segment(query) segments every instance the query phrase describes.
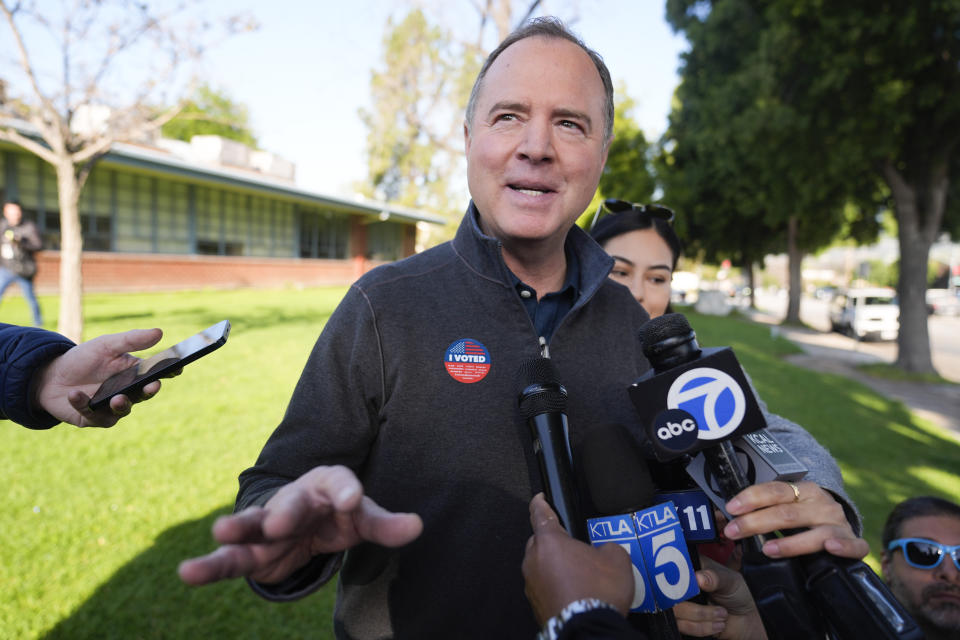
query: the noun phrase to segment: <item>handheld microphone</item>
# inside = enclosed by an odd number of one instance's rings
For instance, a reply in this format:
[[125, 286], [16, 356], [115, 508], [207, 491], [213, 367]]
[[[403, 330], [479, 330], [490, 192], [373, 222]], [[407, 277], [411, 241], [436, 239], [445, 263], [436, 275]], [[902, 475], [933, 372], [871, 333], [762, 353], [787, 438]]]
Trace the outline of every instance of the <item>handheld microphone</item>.
[[[743, 471], [748, 486], [771, 481], [795, 481], [803, 478], [808, 471], [807, 467], [792, 454], [770, 433], [765, 429], [758, 429], [732, 441], [732, 445], [738, 464]], [[692, 458], [686, 466], [686, 472], [729, 520], [733, 518], [725, 509], [725, 499], [720, 496], [721, 490], [704, 453], [700, 452]]]
[[549, 358], [541, 357], [523, 362], [519, 370], [520, 390], [518, 401], [521, 414], [528, 424], [533, 438], [533, 446], [538, 462], [546, 499], [553, 508], [567, 532], [573, 537], [582, 541], [588, 541], [584, 521], [580, 510], [570, 447], [566, 408], [567, 391], [559, 381], [559, 375], [555, 365]]
[[[659, 459], [667, 459], [696, 451], [703, 451], [704, 465], [716, 478], [720, 496], [727, 500], [749, 485], [730, 440], [766, 426], [761, 413], [731, 349], [701, 350], [684, 315], [668, 314], [649, 321], [641, 330], [644, 351], [655, 373], [640, 379], [629, 391], [638, 411], [643, 405], [647, 431]], [[761, 553], [762, 539], [758, 535], [743, 541], [745, 551], [742, 570], [771, 640], [795, 640], [825, 636], [844, 640], [864, 637], [901, 640], [922, 638], [922, 632], [881, 580], [865, 563], [821, 552], [795, 558], [771, 559]]]
[[588, 520], [588, 528], [591, 542], [595, 545], [611, 542], [622, 546], [630, 555], [635, 581], [634, 597], [629, 618], [632, 625], [644, 631], [652, 638], [677, 639], [681, 638], [671, 608], [675, 603], [692, 598], [699, 590], [676, 509], [671, 502], [657, 503], [655, 486], [636, 441], [622, 425], [610, 424], [593, 429], [581, 445], [580, 458], [590, 498], [601, 516]]

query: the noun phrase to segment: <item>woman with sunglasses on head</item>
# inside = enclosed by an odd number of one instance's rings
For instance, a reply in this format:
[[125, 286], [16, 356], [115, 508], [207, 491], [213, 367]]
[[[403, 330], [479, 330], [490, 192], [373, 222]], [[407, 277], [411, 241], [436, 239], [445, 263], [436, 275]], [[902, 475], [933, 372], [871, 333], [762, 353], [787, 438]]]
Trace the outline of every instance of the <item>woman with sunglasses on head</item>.
[[619, 200], [607, 199], [600, 206], [612, 212], [598, 220], [596, 214], [589, 234], [616, 260], [610, 278], [628, 287], [633, 295], [653, 319], [670, 311], [671, 280], [682, 250], [681, 242], [671, 226], [674, 214], [670, 209], [656, 205], [635, 205]]
[[[727, 510], [736, 517], [722, 529], [726, 540], [737, 540], [782, 529], [809, 527], [805, 533], [767, 541], [763, 552], [774, 558], [791, 557], [825, 549], [839, 556], [861, 558], [868, 552], [868, 544], [860, 537], [861, 523], [855, 505], [846, 495], [838, 466], [829, 453], [802, 427], [768, 411], [764, 402], [757, 397], [769, 431], [810, 470], [802, 482], [766, 482], [749, 487], [727, 504]], [[670, 312], [671, 277], [682, 251], [681, 241], [671, 226], [674, 216], [673, 210], [659, 205], [643, 205], [607, 198], [601, 204], [591, 224], [590, 234], [616, 261], [609, 277], [627, 287], [652, 318]], [[697, 575], [702, 590], [713, 595], [712, 605], [699, 605], [689, 601], [680, 603], [674, 609], [680, 631], [686, 635], [725, 638], [764, 638], [762, 624], [758, 630], [757, 612], [741, 578], [720, 565], [713, 564]]]

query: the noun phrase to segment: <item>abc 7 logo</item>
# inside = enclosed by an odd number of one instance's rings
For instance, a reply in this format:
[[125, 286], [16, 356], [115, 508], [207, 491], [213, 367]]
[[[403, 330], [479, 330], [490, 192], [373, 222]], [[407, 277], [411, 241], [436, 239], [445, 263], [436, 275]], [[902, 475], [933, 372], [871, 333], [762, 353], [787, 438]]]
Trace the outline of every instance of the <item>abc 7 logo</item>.
[[656, 418], [655, 425], [655, 434], [660, 444], [670, 450], [678, 452], [686, 451], [695, 445], [698, 438], [699, 428], [695, 419], [691, 414], [680, 409], [670, 409], [660, 413]]

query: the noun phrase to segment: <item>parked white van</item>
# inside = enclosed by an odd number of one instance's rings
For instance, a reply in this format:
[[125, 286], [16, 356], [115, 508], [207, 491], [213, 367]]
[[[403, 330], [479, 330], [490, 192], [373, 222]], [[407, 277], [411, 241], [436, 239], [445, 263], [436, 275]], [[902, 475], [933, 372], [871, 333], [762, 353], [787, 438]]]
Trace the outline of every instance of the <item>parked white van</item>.
[[845, 332], [858, 339], [878, 338], [882, 340], [896, 340], [899, 328], [899, 307], [895, 291], [889, 288], [864, 288], [838, 292], [831, 300], [828, 313], [832, 330]]

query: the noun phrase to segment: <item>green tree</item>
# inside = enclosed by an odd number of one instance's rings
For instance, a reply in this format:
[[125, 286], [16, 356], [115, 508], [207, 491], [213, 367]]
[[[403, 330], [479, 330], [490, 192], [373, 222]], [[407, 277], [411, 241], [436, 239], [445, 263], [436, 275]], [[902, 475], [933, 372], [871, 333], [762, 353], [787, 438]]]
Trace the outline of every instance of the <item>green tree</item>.
[[383, 69], [371, 72], [371, 110], [361, 109], [360, 116], [367, 129], [367, 154], [369, 181], [358, 186], [363, 194], [404, 206], [450, 213], [463, 207], [462, 197], [454, 206], [455, 196], [451, 184], [463, 161], [462, 136], [458, 139], [456, 132], [461, 131], [463, 114], [469, 94], [468, 73], [476, 69], [475, 65], [465, 62], [466, 53], [449, 31], [429, 23], [421, 9], [413, 9], [400, 21], [388, 20], [382, 51]]
[[[716, 2], [708, 13], [700, 14], [685, 1], [668, 2], [668, 16], [675, 27], [684, 31], [692, 47], [683, 57], [682, 77], [659, 163], [667, 199], [679, 207], [690, 246], [708, 260], [729, 259], [743, 269], [752, 285], [753, 264], [771, 251], [788, 252], [791, 276], [787, 322], [799, 320], [800, 266], [803, 255], [830, 234], [829, 209], [835, 202], [819, 202], [819, 224], [798, 215], [803, 209], [804, 168], [789, 160], [784, 151], [799, 125], [798, 116], [773, 90], [771, 72], [763, 53], [766, 19], [747, 2]], [[824, 201], [834, 194], [828, 192], [815, 194]]]
[[175, 117], [161, 127], [161, 132], [166, 137], [189, 142], [194, 135], [216, 135], [242, 143], [253, 148], [257, 148], [257, 140], [250, 126], [247, 107], [236, 102], [227, 94], [204, 84], [197, 88], [192, 98], [188, 99]]
[[632, 116], [632, 112], [637, 102], [626, 93], [626, 89], [622, 84], [615, 90], [615, 103], [614, 138], [610, 145], [607, 162], [600, 179], [599, 190], [603, 197], [612, 197], [640, 203], [650, 202], [654, 194], [656, 183], [652, 168], [650, 155], [651, 149], [641, 129]]
[[925, 306], [927, 267], [931, 245], [944, 228], [956, 227], [957, 204], [947, 204], [951, 186], [958, 179], [960, 126], [960, 0], [920, 0], [908, 3], [891, 0], [854, 0], [836, 3], [807, 0], [773, 2], [768, 14], [785, 42], [791, 43], [778, 51], [779, 86], [786, 88], [798, 72], [816, 79], [796, 92], [795, 103], [813, 118], [808, 137], [830, 143], [833, 153], [845, 159], [851, 176], [870, 175], [887, 188], [899, 230], [900, 276], [897, 287], [901, 310], [897, 364], [908, 372], [933, 372]]
[[676, 173], [664, 181], [691, 205], [695, 240], [710, 253], [724, 254], [745, 267], [769, 251], [785, 251], [789, 258], [790, 282], [787, 322], [799, 322], [802, 259], [805, 254], [823, 247], [842, 231], [866, 238], [876, 234], [877, 178], [861, 166], [857, 152], [837, 147], [836, 136], [823, 133], [820, 110], [810, 108], [806, 97], [820, 81], [821, 68], [797, 63], [815, 55], [805, 45], [812, 34], [785, 29], [776, 10], [790, 2], [757, 3], [746, 0], [720, 0], [705, 3], [692, 0], [667, 0], [667, 15], [673, 26], [686, 34], [692, 47], [684, 57], [683, 75], [668, 138], [668, 167]]

